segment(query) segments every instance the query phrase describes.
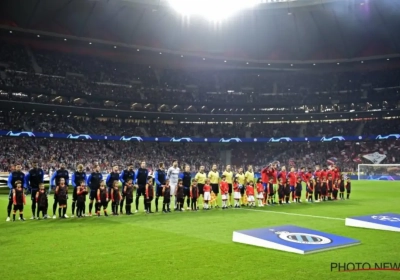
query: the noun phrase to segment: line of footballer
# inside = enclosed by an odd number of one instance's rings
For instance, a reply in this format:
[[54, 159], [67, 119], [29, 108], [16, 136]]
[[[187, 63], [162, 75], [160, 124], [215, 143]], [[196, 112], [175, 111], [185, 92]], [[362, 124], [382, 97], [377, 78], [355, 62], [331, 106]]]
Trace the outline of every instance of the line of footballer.
[[[234, 201], [234, 208], [240, 208], [241, 206], [256, 207], [255, 196], [258, 202], [258, 208], [267, 205], [280, 204], [301, 203], [303, 181], [306, 186], [306, 202], [316, 202], [341, 199], [350, 198], [351, 188], [350, 178], [344, 179], [337, 166], [333, 165], [322, 169], [316, 165], [314, 172], [310, 167], [307, 171], [303, 167], [297, 173], [293, 166], [288, 173], [285, 167], [279, 169], [276, 164], [271, 164], [261, 170], [261, 177], [255, 181], [254, 173], [251, 165], [248, 166], [248, 170], [244, 173], [242, 168], [234, 175], [229, 164], [220, 178], [216, 165], [212, 165], [212, 169], [207, 175], [203, 166], [193, 179], [190, 175], [190, 186], [184, 186], [184, 174], [190, 174], [190, 167], [186, 166], [182, 176], [178, 180], [177, 186], [172, 188], [168, 178], [162, 183], [152, 176], [148, 176], [144, 194], [145, 213], [153, 213], [151, 209], [153, 198], [156, 197], [155, 206], [158, 213], [158, 200], [163, 197], [162, 208], [163, 213], [171, 212], [170, 206], [171, 198], [175, 195], [175, 211], [184, 211], [185, 198], [188, 210], [198, 211], [197, 201], [202, 197], [204, 211], [219, 207], [217, 203], [219, 193], [221, 193], [222, 209], [232, 208], [232, 196]], [[105, 180], [101, 180], [100, 185], [96, 192], [96, 196], [90, 198], [91, 204], [95, 199], [95, 211], [99, 217], [102, 208], [106, 217], [109, 202], [111, 202], [112, 215], [123, 214], [123, 205], [125, 200], [125, 214], [132, 215], [131, 205], [133, 202], [134, 192], [137, 188], [132, 178], [123, 182], [123, 188], [120, 190], [118, 181], [114, 181], [111, 187], [107, 187]], [[85, 216], [86, 204], [86, 196], [92, 191], [87, 188], [85, 180], [81, 180], [74, 189], [73, 198], [73, 215], [76, 207], [77, 218]], [[15, 220], [17, 210], [20, 215], [19, 219], [24, 221], [23, 210], [26, 201], [22, 181], [16, 181], [9, 201], [14, 205], [13, 212], [13, 222]], [[68, 195], [68, 186], [62, 177], [55, 189], [55, 201], [57, 201], [59, 218], [68, 218], [66, 214]], [[36, 205], [37, 213], [33, 213], [33, 219], [42, 213], [42, 218], [47, 218], [48, 198], [43, 182], [39, 184], [39, 189], [32, 198], [32, 203]], [[89, 217], [92, 215], [90, 206]], [[164, 166], [161, 162], [160, 168]], [[276, 203], [276, 194], [278, 199]]]

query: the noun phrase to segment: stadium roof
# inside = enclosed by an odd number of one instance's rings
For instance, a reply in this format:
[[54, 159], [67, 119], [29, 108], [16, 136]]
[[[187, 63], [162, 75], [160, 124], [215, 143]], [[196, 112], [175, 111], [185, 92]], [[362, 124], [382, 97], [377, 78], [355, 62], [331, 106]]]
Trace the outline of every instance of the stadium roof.
[[295, 63], [349, 61], [400, 56], [400, 1], [386, 0], [314, 0], [280, 1], [261, 4], [254, 9], [243, 11], [230, 18], [218, 23], [208, 21], [199, 17], [184, 18], [171, 8], [165, 0], [83, 0], [5, 0], [0, 2], [0, 20], [1, 28], [38, 32], [49, 35], [70, 37], [84, 40], [97, 39], [97, 41], [158, 52], [218, 59], [254, 63], [282, 62]]

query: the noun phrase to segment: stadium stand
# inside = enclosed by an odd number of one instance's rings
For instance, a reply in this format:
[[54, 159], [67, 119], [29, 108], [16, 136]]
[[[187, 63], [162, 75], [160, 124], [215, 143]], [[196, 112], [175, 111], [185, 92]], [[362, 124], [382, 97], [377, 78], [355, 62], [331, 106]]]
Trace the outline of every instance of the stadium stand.
[[[274, 72], [218, 70], [213, 71], [169, 69], [154, 69], [150, 66], [114, 61], [105, 58], [37, 49], [2, 41], [0, 49], [0, 62], [5, 63], [0, 80], [0, 99], [19, 103], [59, 105], [79, 108], [81, 113], [60, 114], [31, 109], [23, 111], [13, 110], [3, 110], [0, 116], [3, 130], [22, 130], [53, 133], [71, 133], [105, 135], [143, 135], [157, 137], [285, 137], [331, 137], [337, 135], [371, 135], [395, 133], [400, 129], [400, 120], [379, 117], [357, 118], [356, 112], [388, 112], [399, 109], [400, 87], [398, 78], [400, 70], [373, 70], [365, 72], [309, 72]], [[70, 169], [83, 162], [86, 168], [90, 169], [94, 162], [100, 162], [103, 170], [109, 170], [112, 165], [125, 166], [131, 159], [123, 159], [132, 153], [137, 161], [145, 157], [152, 169], [158, 162], [181, 158], [181, 163], [190, 164], [193, 170], [204, 164], [208, 170], [213, 162], [223, 168], [225, 160], [220, 155], [221, 151], [228, 150], [232, 152], [232, 163], [236, 169], [252, 163], [258, 171], [267, 163], [277, 160], [286, 165], [307, 166], [326, 163], [327, 159], [336, 158], [345, 171], [354, 172], [358, 163], [363, 161], [361, 156], [363, 151], [378, 151], [387, 153], [387, 163], [399, 162], [399, 149], [397, 141], [352, 143], [311, 143], [276, 145], [263, 144], [251, 145], [246, 144], [221, 146], [216, 145], [148, 143], [134, 144], [111, 142], [80, 142], [44, 139], [3, 139], [1, 169], [6, 172], [14, 162], [23, 162], [26, 168], [33, 159], [40, 159], [44, 169], [56, 168], [60, 162], [66, 162]], [[162, 116], [148, 120], [103, 117], [99, 114], [87, 116], [84, 108], [99, 108], [117, 112], [121, 110], [145, 112], [199, 114], [207, 116], [208, 121], [175, 121]], [[332, 114], [344, 112], [353, 114], [350, 118], [318, 119], [307, 122], [269, 121], [224, 122], [220, 115], [286, 114], [293, 116], [312, 113]], [[28, 51], [41, 69], [41, 73], [34, 71]], [[210, 116], [216, 116], [219, 120], [211, 121]], [[21, 145], [24, 149], [15, 149]]]

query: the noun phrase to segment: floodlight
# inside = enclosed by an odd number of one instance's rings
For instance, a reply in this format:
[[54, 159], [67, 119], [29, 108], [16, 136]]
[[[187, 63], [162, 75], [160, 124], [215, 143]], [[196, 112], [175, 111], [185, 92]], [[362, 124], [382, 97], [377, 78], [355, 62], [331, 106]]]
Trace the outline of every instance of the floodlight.
[[189, 16], [196, 15], [202, 16], [212, 21], [219, 21], [233, 15], [241, 10], [254, 8], [257, 5], [265, 2], [261, 0], [167, 0], [173, 9], [174, 9], [179, 13], [185, 16]]

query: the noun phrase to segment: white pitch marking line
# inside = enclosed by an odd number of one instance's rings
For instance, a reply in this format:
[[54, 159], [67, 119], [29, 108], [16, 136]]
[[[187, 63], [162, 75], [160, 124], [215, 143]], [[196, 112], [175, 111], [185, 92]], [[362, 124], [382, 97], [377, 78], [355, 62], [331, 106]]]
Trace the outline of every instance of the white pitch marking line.
[[340, 218], [329, 217], [323, 216], [319, 216], [303, 214], [292, 213], [288, 212], [273, 211], [265, 210], [267, 211], [252, 209], [245, 209], [241, 208], [240, 210], [251, 211], [267, 213], [273, 213], [287, 215], [299, 216], [308, 217], [325, 219], [336, 220], [344, 221], [346, 219]]

